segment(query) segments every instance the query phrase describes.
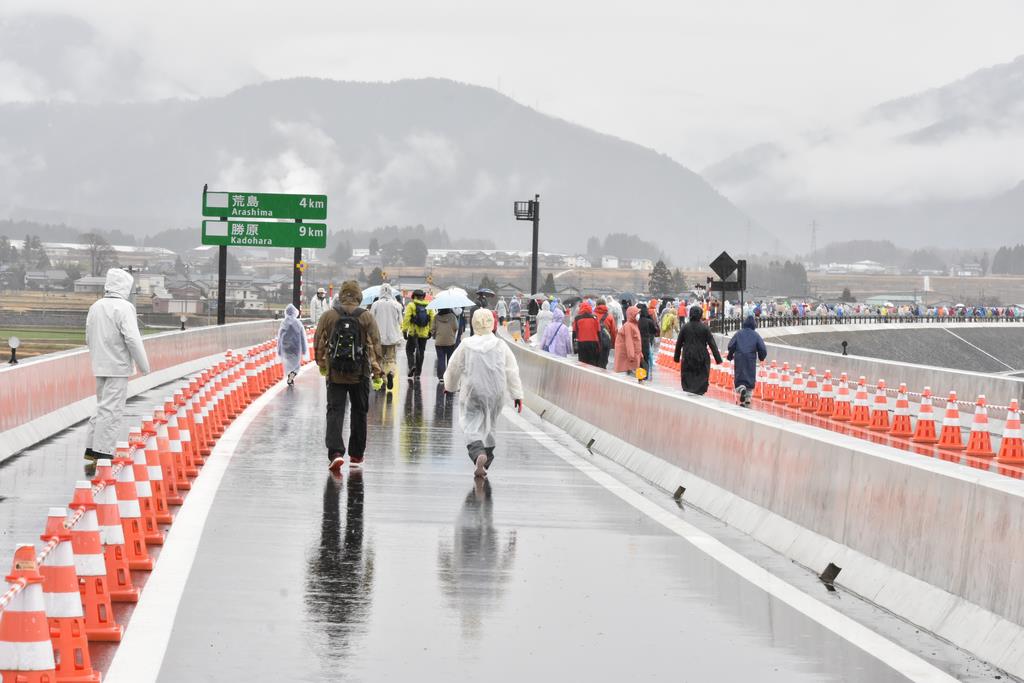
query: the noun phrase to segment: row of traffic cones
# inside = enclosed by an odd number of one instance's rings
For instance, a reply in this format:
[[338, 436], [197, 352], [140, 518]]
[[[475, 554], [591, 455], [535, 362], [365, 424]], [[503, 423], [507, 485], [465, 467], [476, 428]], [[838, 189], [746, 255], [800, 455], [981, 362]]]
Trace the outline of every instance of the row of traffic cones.
[[[856, 426], [952, 451], [963, 451], [966, 455], [979, 458], [994, 457], [1002, 464], [1024, 465], [1024, 443], [1021, 438], [1020, 415], [1018, 400], [1011, 401], [998, 454], [993, 450], [985, 396], [981, 395], [976, 400], [972, 425], [965, 445], [956, 391], [950, 392], [941, 424], [936, 422], [931, 389], [926, 387], [922, 395], [916, 420], [912, 416], [907, 385], [901, 382], [896, 393], [895, 409], [890, 416], [888, 390], [885, 380], [878, 380], [870, 396], [866, 378], [861, 375], [851, 392], [849, 376], [844, 372], [834, 384], [831, 370], [826, 370], [819, 383], [817, 372], [812, 366], [806, 373], [798, 363], [792, 371], [788, 362], [778, 363], [774, 360], [759, 364], [753, 397]], [[727, 361], [718, 366], [712, 366], [710, 384], [732, 389], [734, 367]]]
[[124, 628], [115, 619], [112, 602], [138, 602], [141, 590], [134, 585], [131, 571], [151, 571], [155, 564], [148, 547], [163, 544], [164, 534], [159, 525], [173, 523], [172, 506], [183, 504], [183, 496], [227, 425], [258, 396], [283, 377], [283, 369], [276, 361], [275, 342], [266, 342], [241, 355], [228, 351], [223, 361], [191, 378], [154, 410], [152, 419], [143, 420], [141, 430], [130, 433], [128, 441], [118, 443], [114, 459], [98, 459], [94, 479], [77, 481], [69, 507], [50, 508], [42, 539], [46, 544], [37, 558], [33, 544], [18, 545], [8, 582], [13, 584], [0, 599], [0, 673], [3, 683], [99, 683], [100, 675], [92, 666], [88, 641], [121, 641]]

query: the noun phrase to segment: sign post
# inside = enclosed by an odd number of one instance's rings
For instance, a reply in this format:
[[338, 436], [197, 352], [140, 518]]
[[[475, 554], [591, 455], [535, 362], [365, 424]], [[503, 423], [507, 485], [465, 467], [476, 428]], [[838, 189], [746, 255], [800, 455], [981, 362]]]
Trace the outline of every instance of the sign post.
[[327, 239], [327, 225], [323, 223], [305, 223], [306, 220], [325, 220], [327, 215], [327, 196], [315, 194], [283, 194], [211, 191], [204, 184], [202, 202], [202, 216], [219, 219], [202, 221], [201, 244], [218, 246], [218, 278], [217, 325], [224, 325], [226, 314], [226, 271], [228, 246], [251, 247], [288, 247], [293, 249], [293, 289], [292, 302], [301, 312], [301, 293], [303, 269], [302, 248], [325, 249]]
[[[722, 306], [721, 310], [722, 328], [724, 332], [724, 317], [726, 292], [736, 291], [740, 292], [741, 302], [741, 315], [743, 304], [743, 294], [746, 283], [746, 260], [735, 261], [727, 252], [723, 251], [710, 265], [711, 269], [719, 276], [720, 280], [716, 281], [708, 277], [709, 291], [720, 291], [722, 295]], [[728, 279], [735, 273], [736, 279]]]

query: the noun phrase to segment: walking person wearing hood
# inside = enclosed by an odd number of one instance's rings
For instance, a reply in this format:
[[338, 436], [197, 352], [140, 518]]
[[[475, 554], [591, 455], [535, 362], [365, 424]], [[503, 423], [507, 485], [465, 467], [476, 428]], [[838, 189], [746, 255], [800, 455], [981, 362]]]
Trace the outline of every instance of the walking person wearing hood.
[[734, 361], [734, 385], [737, 392], [740, 405], [750, 408], [750, 395], [756, 384], [756, 376], [757, 362], [766, 360], [767, 351], [764, 341], [756, 330], [756, 322], [753, 316], [747, 316], [743, 323], [741, 329], [729, 340], [727, 358]]
[[325, 288], [321, 287], [317, 289], [315, 296], [310, 299], [309, 308], [309, 316], [312, 323], [317, 324], [320, 318], [331, 306], [331, 300], [327, 297]]
[[681, 329], [674, 351], [674, 361], [681, 364], [680, 376], [683, 390], [694, 394], [703, 395], [708, 391], [710, 367], [709, 349], [717, 364], [722, 364], [722, 359], [714, 338], [708, 327], [701, 322], [703, 311], [700, 306], [692, 306], [689, 311], [689, 320]]
[[112, 268], [107, 271], [104, 296], [91, 305], [86, 320], [86, 343], [89, 349], [93, 373], [96, 381], [97, 409], [89, 421], [86, 433], [85, 459], [94, 461], [98, 458], [112, 458], [120, 433], [120, 424], [126, 403], [128, 382], [137, 369], [142, 375], [150, 372], [149, 363], [138, 326], [135, 307], [129, 300], [134, 282], [130, 274], [119, 268]]
[[602, 350], [600, 329], [600, 324], [597, 318], [593, 315], [592, 308], [589, 302], [584, 301], [579, 304], [578, 314], [573, 321], [573, 340], [577, 349], [578, 360], [583, 363], [599, 367]]
[[565, 315], [559, 306], [551, 312], [551, 321], [546, 327], [541, 342], [541, 350], [563, 358], [572, 353], [572, 341], [569, 329], [564, 322]]
[[346, 451], [342, 433], [346, 403], [351, 404], [348, 450], [351, 466], [361, 466], [365, 451], [369, 403], [370, 377], [380, 378], [383, 374], [380, 364], [382, 353], [377, 323], [372, 312], [360, 308], [362, 293], [357, 281], [351, 280], [343, 283], [340, 292], [333, 305], [319, 320], [315, 334], [315, 357], [322, 375], [327, 378], [327, 401], [325, 442], [331, 471], [338, 472], [343, 464]]
[[536, 331], [533, 338], [538, 340], [537, 344], [544, 339], [544, 334], [546, 329], [553, 319], [552, 307], [550, 302], [544, 301], [541, 305], [540, 309], [536, 316]]
[[638, 325], [639, 309], [635, 306], [629, 306], [626, 312], [626, 322], [618, 329], [615, 350], [614, 371], [632, 374], [640, 367], [642, 356], [642, 341]]
[[594, 311], [595, 315], [598, 319], [600, 325], [599, 329], [601, 345], [601, 351], [599, 355], [598, 366], [604, 369], [607, 369], [610, 354], [615, 345], [617, 330], [615, 321], [603, 299], [599, 299], [599, 303], [595, 306]]
[[298, 317], [298, 309], [290, 303], [286, 308], [284, 318], [279, 328], [277, 339], [277, 355], [283, 365], [289, 387], [294, 384], [294, 379], [300, 367], [302, 358], [308, 353], [308, 347], [305, 329]]
[[645, 371], [644, 381], [649, 381], [653, 375], [654, 366], [653, 361], [653, 346], [660, 337], [660, 329], [651, 314], [650, 305], [642, 305], [638, 307], [638, 327], [641, 337], [641, 365]]
[[435, 313], [433, 309], [428, 309], [424, 291], [418, 289], [413, 292], [412, 300], [406, 305], [402, 325], [402, 330], [406, 340], [406, 354], [409, 368], [408, 381], [419, 381], [422, 369], [427, 341], [431, 333], [431, 326]]
[[508, 345], [493, 334], [494, 319], [491, 311], [479, 308], [472, 316], [474, 335], [464, 340], [452, 356], [444, 376], [445, 389], [450, 392], [459, 391], [459, 409], [460, 423], [465, 434], [469, 458], [475, 465], [476, 477], [485, 477], [493, 460], [496, 443], [495, 432], [499, 416], [509, 394], [518, 412], [522, 410], [523, 391], [516, 359]]
[[402, 326], [403, 308], [396, 298], [395, 293], [390, 284], [385, 283], [380, 286], [378, 299], [371, 306], [370, 310], [376, 321], [380, 338], [382, 353], [381, 367], [386, 376], [386, 386], [388, 392], [393, 391], [395, 378], [398, 370], [396, 358], [398, 345], [402, 342]]

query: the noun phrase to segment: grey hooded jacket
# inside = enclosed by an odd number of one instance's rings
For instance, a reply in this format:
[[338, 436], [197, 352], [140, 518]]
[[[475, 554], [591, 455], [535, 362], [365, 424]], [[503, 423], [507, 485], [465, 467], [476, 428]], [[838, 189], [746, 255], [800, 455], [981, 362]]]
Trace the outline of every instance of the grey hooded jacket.
[[136, 366], [143, 375], [151, 371], [137, 322], [135, 308], [129, 300], [134, 281], [130, 274], [119, 268], [112, 268], [107, 271], [104, 297], [95, 302], [89, 309], [86, 322], [86, 341], [91, 357], [93, 373], [95, 377], [130, 377], [134, 375]]

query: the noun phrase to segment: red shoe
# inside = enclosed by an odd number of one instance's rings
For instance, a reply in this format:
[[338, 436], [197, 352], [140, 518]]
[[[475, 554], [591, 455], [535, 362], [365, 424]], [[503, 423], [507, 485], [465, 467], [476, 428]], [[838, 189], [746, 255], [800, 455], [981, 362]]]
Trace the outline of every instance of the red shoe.
[[344, 463], [344, 457], [339, 454], [334, 454], [336, 457], [333, 458], [329, 466], [329, 470], [333, 473], [339, 473]]
[[350, 456], [350, 467], [361, 467], [363, 462], [363, 456]]

